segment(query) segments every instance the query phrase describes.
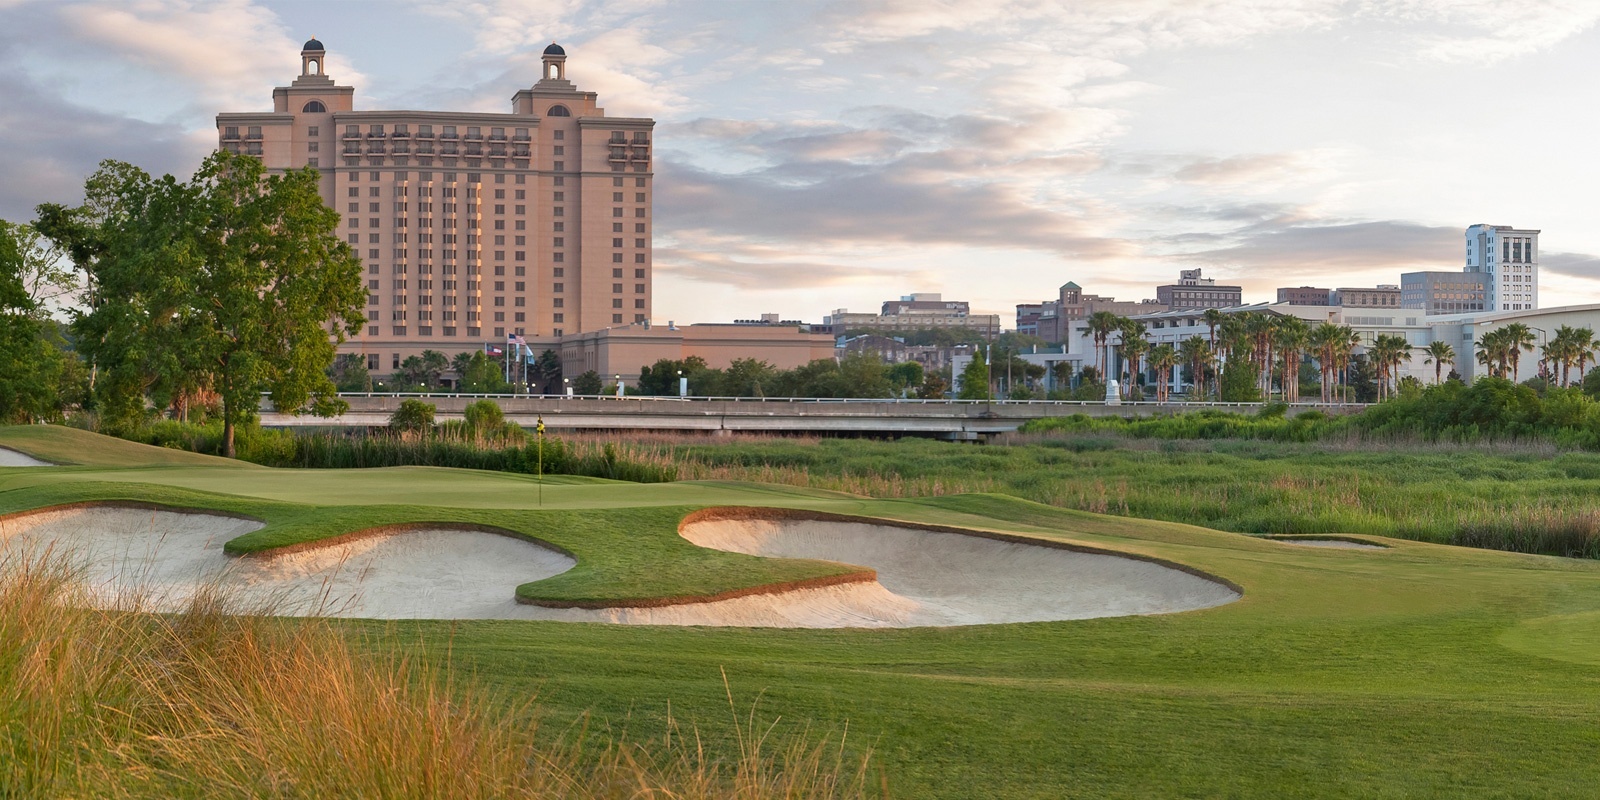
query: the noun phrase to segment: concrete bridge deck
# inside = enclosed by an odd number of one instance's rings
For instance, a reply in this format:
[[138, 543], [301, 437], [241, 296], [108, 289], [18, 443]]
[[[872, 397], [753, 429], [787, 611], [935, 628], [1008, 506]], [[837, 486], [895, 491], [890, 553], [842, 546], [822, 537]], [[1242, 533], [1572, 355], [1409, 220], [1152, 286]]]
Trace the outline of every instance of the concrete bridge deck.
[[[970, 441], [1016, 430], [1029, 420], [1084, 414], [1091, 416], [1153, 416], [1207, 409], [1253, 414], [1262, 403], [1125, 402], [1118, 406], [1092, 401], [999, 401], [766, 398], [682, 398], [590, 396], [347, 394], [341, 396], [350, 406], [348, 413], [332, 419], [280, 413], [263, 401], [262, 424], [270, 427], [387, 426], [390, 416], [405, 399], [419, 399], [436, 406], [436, 420], [461, 419], [465, 406], [480, 399], [494, 400], [510, 420], [531, 428], [541, 416], [549, 431], [595, 431], [613, 430], [709, 433], [800, 433], [856, 435], [922, 436]], [[1365, 408], [1366, 404], [1292, 404], [1290, 414], [1313, 409], [1332, 414], [1351, 413]]]

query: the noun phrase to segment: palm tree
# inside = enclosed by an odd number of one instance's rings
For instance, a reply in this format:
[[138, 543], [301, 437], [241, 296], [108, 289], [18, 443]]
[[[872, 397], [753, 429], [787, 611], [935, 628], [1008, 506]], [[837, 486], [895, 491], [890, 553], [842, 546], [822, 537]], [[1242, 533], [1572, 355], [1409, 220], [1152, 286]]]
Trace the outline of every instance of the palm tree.
[[1179, 357], [1190, 367], [1193, 377], [1194, 390], [1192, 399], [1202, 399], [1205, 395], [1205, 371], [1214, 358], [1214, 352], [1210, 343], [1198, 336], [1193, 336], [1182, 341], [1179, 346]]
[[1157, 402], [1167, 402], [1170, 396], [1170, 386], [1172, 369], [1179, 363], [1179, 355], [1177, 349], [1170, 343], [1163, 343], [1153, 347], [1148, 356], [1149, 364], [1158, 374], [1157, 387]]
[[1309, 342], [1314, 356], [1318, 361], [1322, 403], [1332, 402], [1332, 396], [1330, 384], [1337, 362], [1337, 350], [1344, 337], [1339, 326], [1329, 322], [1325, 322], [1310, 331]]
[[1209, 343], [1214, 351], [1216, 350], [1217, 334], [1218, 329], [1229, 316], [1215, 308], [1204, 309], [1200, 319], [1208, 326], [1209, 332]]
[[1121, 325], [1121, 317], [1109, 311], [1097, 311], [1090, 315], [1087, 320], [1088, 329], [1093, 333], [1094, 343], [1100, 352], [1100, 375], [1104, 381], [1108, 373], [1108, 366], [1109, 356], [1106, 345], [1111, 333], [1120, 329]]
[[1512, 358], [1513, 346], [1510, 344], [1507, 327], [1485, 332], [1476, 344], [1480, 351], [1479, 362], [1486, 366], [1491, 377], [1504, 377]]
[[1522, 323], [1511, 323], [1503, 327], [1507, 341], [1509, 352], [1510, 376], [1511, 380], [1516, 381], [1519, 376], [1519, 366], [1520, 356], [1523, 351], [1533, 352], [1537, 338], [1533, 331], [1526, 325]]
[[1305, 321], [1297, 317], [1280, 317], [1277, 322], [1274, 333], [1274, 342], [1282, 364], [1282, 374], [1281, 383], [1285, 402], [1297, 402], [1299, 398], [1299, 371], [1301, 358], [1309, 343], [1310, 328]]
[[1442, 371], [1445, 364], [1454, 364], [1456, 355], [1453, 348], [1449, 343], [1442, 341], [1433, 341], [1425, 348], [1426, 358], [1423, 364], [1432, 364], [1436, 366], [1436, 385], [1442, 383]]
[[1137, 380], [1142, 384], [1141, 366], [1144, 354], [1148, 352], [1150, 345], [1146, 337], [1148, 329], [1144, 323], [1121, 317], [1120, 335], [1120, 347], [1124, 363], [1124, 368], [1127, 378], [1124, 382], [1124, 397], [1132, 397], [1132, 384]]
[[1378, 372], [1380, 402], [1393, 395], [1393, 384], [1397, 384], [1397, 380], [1391, 381], [1391, 377], [1397, 379], [1400, 366], [1404, 362], [1410, 361], [1412, 357], [1410, 345], [1404, 337], [1384, 334], [1379, 334], [1368, 349], [1368, 353]]
[[1575, 352], [1574, 357], [1578, 370], [1578, 383], [1582, 384], [1586, 367], [1590, 361], [1596, 360], [1596, 355], [1600, 353], [1600, 340], [1596, 340], [1594, 331], [1589, 328], [1580, 328], [1575, 330], [1572, 336], [1573, 345]]

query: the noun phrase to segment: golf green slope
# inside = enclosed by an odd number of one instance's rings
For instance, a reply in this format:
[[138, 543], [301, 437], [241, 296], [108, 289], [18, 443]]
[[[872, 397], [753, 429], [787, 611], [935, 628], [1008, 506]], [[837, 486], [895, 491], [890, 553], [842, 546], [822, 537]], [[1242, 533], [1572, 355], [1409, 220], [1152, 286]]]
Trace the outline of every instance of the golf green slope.
[[56, 441], [32, 428], [0, 429], [0, 445], [83, 466], [0, 469], [0, 513], [84, 500], [135, 501], [249, 514], [269, 524], [229, 545], [240, 553], [407, 521], [488, 524], [558, 545], [579, 559], [571, 572], [518, 589], [526, 598], [604, 601], [694, 595], [828, 574], [847, 568], [822, 562], [756, 558], [693, 548], [676, 535], [676, 522], [693, 509], [720, 504], [794, 508], [959, 526], [1062, 540], [1159, 558], [1219, 576], [1244, 589], [1238, 602], [1201, 611], [1161, 616], [950, 628], [812, 630], [636, 627], [538, 622], [349, 622], [350, 630], [402, 646], [423, 645], [488, 685], [518, 697], [534, 694], [554, 725], [591, 712], [595, 723], [649, 737], [664, 731], [668, 714], [718, 740], [730, 731], [725, 673], [742, 716], [759, 695], [758, 716], [792, 729], [848, 730], [850, 747], [871, 747], [895, 797], [1489, 797], [1588, 796], [1600, 776], [1600, 563], [1383, 540], [1384, 551], [1311, 548], [1184, 525], [1072, 512], [992, 494], [880, 501], [761, 485], [694, 483], [646, 485], [578, 480], [536, 482], [523, 476], [436, 469], [325, 471], [241, 469], [230, 464], [146, 462], [80, 431]]

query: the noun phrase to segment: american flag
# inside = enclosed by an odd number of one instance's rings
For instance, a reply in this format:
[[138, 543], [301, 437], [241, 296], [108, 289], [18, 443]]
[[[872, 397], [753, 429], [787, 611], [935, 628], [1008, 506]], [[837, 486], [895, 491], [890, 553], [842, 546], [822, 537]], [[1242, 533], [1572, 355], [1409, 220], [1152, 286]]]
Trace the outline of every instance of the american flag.
[[512, 334], [508, 334], [507, 339], [507, 345], [525, 345], [526, 342], [523, 336]]

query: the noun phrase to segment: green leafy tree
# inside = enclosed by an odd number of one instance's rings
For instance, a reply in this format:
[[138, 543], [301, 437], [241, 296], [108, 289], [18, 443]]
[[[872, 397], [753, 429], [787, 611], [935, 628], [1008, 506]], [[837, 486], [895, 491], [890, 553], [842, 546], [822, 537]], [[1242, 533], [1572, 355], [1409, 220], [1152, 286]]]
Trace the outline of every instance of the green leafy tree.
[[477, 437], [488, 437], [496, 434], [505, 427], [504, 412], [494, 401], [487, 399], [482, 399], [467, 405], [464, 410], [464, 417], [467, 428]]
[[480, 350], [470, 353], [467, 359], [460, 383], [462, 392], [489, 394], [507, 393], [510, 387], [504, 378], [503, 367]]
[[725, 396], [740, 397], [765, 397], [767, 392], [776, 382], [779, 372], [772, 364], [763, 360], [751, 358], [733, 360], [722, 373], [718, 393]]
[[1226, 402], [1259, 402], [1262, 398], [1258, 381], [1259, 377], [1259, 367], [1251, 359], [1235, 358], [1225, 364], [1219, 380], [1221, 401]]
[[595, 370], [589, 370], [576, 377], [573, 381], [574, 392], [579, 395], [598, 395], [602, 393], [604, 387], [603, 380]]
[[329, 370], [329, 374], [339, 392], [372, 392], [372, 380], [367, 365], [366, 358], [359, 354], [342, 354], [337, 356]]
[[46, 324], [36, 316], [38, 304], [27, 291], [25, 256], [22, 243], [16, 236], [17, 226], [0, 225], [0, 423], [22, 423], [58, 417], [61, 404], [60, 387], [65, 359], [59, 350], [48, 340]]
[[403, 400], [391, 417], [389, 424], [391, 429], [400, 432], [428, 432], [433, 429], [436, 409], [434, 404], [412, 398]]
[[942, 399], [949, 389], [949, 383], [942, 371], [938, 370], [925, 371], [922, 384], [918, 389], [918, 396], [924, 399]]
[[72, 326], [79, 345], [108, 376], [98, 384], [126, 417], [142, 412], [146, 393], [162, 408], [172, 396], [204, 387], [220, 396], [223, 418], [223, 454], [233, 457], [236, 426], [254, 419], [261, 394], [266, 393], [278, 409], [333, 415], [343, 410], [327, 373], [339, 343], [365, 323], [361, 261], [335, 233], [340, 216], [322, 203], [315, 169], [268, 175], [259, 159], [220, 152], [208, 157], [190, 182], [167, 176], [157, 179], [129, 165], [106, 161], [86, 186], [86, 205], [74, 210], [41, 206], [40, 230], [69, 253], [88, 277], [87, 311]]
[[1426, 356], [1424, 364], [1433, 364], [1436, 368], [1436, 385], [1443, 382], [1443, 369], [1448, 364], [1454, 364], [1456, 356], [1454, 349], [1448, 342], [1440, 341], [1433, 341], [1425, 349]]
[[530, 379], [539, 394], [553, 394], [562, 386], [562, 367], [559, 355], [551, 349], [544, 349], [530, 367]]
[[887, 376], [892, 393], [902, 394], [923, 383], [924, 369], [921, 363], [914, 361], [906, 361], [888, 367]]
[[990, 399], [990, 370], [983, 353], [975, 353], [973, 357], [962, 370], [958, 399], [967, 400], [981, 400]]

